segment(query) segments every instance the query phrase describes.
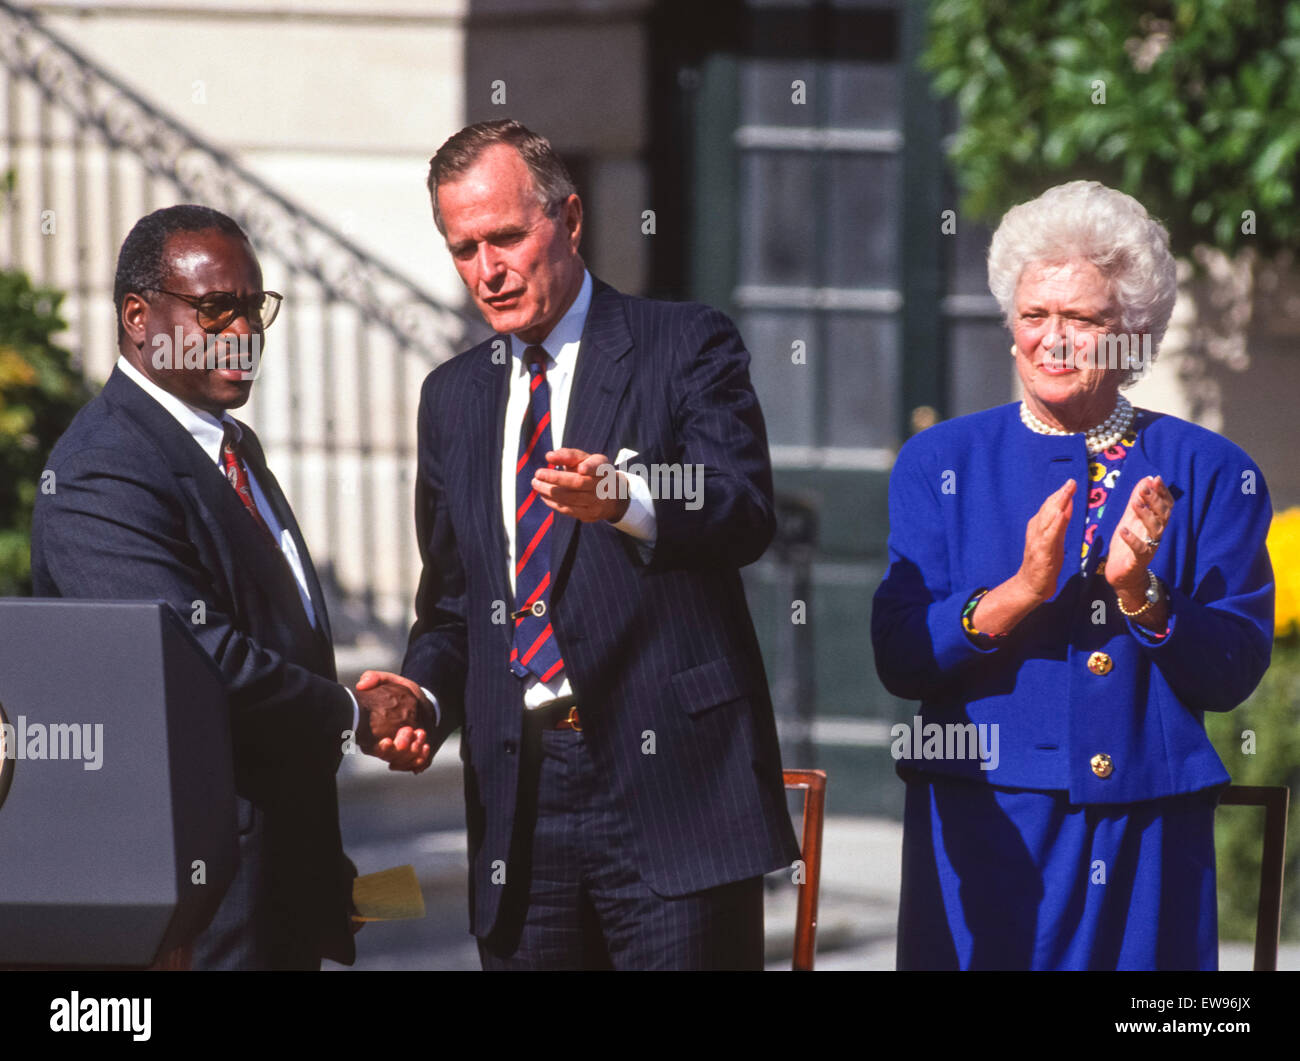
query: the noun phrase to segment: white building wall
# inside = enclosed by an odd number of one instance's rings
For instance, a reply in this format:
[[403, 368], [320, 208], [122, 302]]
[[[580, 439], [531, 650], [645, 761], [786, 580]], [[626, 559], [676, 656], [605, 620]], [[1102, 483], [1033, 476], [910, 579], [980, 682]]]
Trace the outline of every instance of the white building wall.
[[[446, 137], [470, 121], [513, 115], [552, 139], [560, 153], [581, 161], [590, 227], [589, 251], [605, 278], [631, 292], [645, 289], [651, 246], [640, 228], [649, 185], [644, 159], [649, 126], [646, 16], [650, 0], [305, 0], [47, 0], [28, 5], [50, 30], [151, 104], [234, 158], [263, 181], [446, 304], [465, 305], [463, 290], [432, 222], [425, 184], [429, 156]], [[396, 370], [382, 336], [359, 361], [344, 341], [354, 328], [347, 310], [334, 310], [338, 347], [326, 372], [321, 300], [310, 283], [299, 285], [268, 335], [267, 358], [253, 398], [240, 415], [255, 425], [319, 561], [332, 562], [346, 589], [377, 581], [380, 612], [398, 628], [408, 620], [418, 560], [410, 518], [411, 460], [394, 452], [397, 430], [412, 433], [419, 381], [445, 350], [432, 341], [427, 356], [408, 356]], [[0, 216], [0, 259], [18, 263], [40, 280], [68, 290], [88, 283], [92, 298], [68, 303], [66, 344], [78, 352], [91, 379], [105, 379], [116, 353], [110, 288], [117, 250], [129, 226], [150, 207], [187, 198], [161, 182], [147, 180], [135, 159], [120, 160], [111, 204], [105, 152], [92, 145], [77, 157], [71, 148], [73, 124], [26, 85], [13, 96], [22, 131], [11, 157], [20, 178], [11, 216]], [[288, 291], [287, 268], [265, 247], [258, 247], [269, 289]], [[363, 459], [355, 450], [362, 418], [374, 427], [373, 456]], [[300, 325], [293, 364], [286, 351], [290, 314]], [[57, 216], [57, 232], [42, 234], [37, 220], [46, 209]], [[291, 448], [287, 429], [296, 414], [304, 445]], [[505, 103], [493, 99], [493, 81], [505, 84]], [[382, 506], [379, 518], [361, 513], [368, 503]]]

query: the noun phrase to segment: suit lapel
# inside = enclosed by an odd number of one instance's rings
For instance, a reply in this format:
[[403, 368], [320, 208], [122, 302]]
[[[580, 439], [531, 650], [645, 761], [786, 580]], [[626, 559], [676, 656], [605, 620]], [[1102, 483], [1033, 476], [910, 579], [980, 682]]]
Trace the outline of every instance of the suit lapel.
[[[474, 492], [472, 519], [481, 541], [488, 543], [488, 556], [498, 600], [512, 600], [509, 590], [507, 548], [501, 500], [502, 451], [503, 437], [511, 367], [509, 336], [497, 336], [469, 355], [477, 358], [472, 377], [472, 393], [467, 423], [469, 447], [466, 481]], [[493, 362], [493, 348], [497, 342], [505, 342], [505, 362]], [[504, 624], [500, 627], [508, 636], [509, 626]]]
[[[562, 445], [593, 453], [604, 452], [608, 445], [616, 414], [631, 377], [631, 362], [626, 356], [633, 344], [620, 294], [608, 285], [596, 281], [579, 351], [567, 412]], [[557, 515], [554, 527], [551, 570], [558, 577], [553, 596], [560, 590], [559, 578], [573, 541], [577, 522], [573, 517]], [[617, 455], [605, 453], [612, 460]]]
[[248, 425], [238, 422], [242, 432], [244, 458], [270, 506], [279, 524], [290, 533], [302, 565], [313, 609], [318, 621], [317, 632], [323, 636], [326, 646], [332, 648], [332, 631], [330, 626], [325, 597], [308, 549], [293, 512], [275, 477], [267, 465], [260, 441]]
[[[222, 531], [230, 553], [242, 565], [251, 565], [253, 575], [265, 582], [288, 581], [296, 607], [302, 608], [293, 574], [280, 550], [263, 535], [218, 466], [171, 414], [115, 368], [104, 388], [105, 397], [125, 411], [155, 447], [171, 472], [191, 489]], [[278, 487], [269, 487], [273, 480], [260, 457], [260, 448], [252, 435], [258, 458], [254, 472], [264, 490], [281, 497]], [[307, 554], [292, 517], [285, 523], [282, 512], [277, 512], [284, 526], [290, 527], [305, 563]], [[302, 611], [304, 627], [307, 616]], [[313, 594], [313, 607], [318, 598]]]
[[115, 369], [105, 386], [105, 394], [126, 410], [154, 444], [170, 469], [178, 478], [189, 480], [202, 503], [220, 521], [233, 549], [242, 557], [249, 557], [264, 562], [278, 551], [268, 543], [248, 515], [237, 493], [232, 489], [221, 469], [171, 414], [135, 384]]

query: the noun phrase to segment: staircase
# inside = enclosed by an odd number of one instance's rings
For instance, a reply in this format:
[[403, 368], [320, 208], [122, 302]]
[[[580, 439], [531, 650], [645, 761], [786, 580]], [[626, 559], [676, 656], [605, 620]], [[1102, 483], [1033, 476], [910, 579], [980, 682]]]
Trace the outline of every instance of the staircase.
[[285, 305], [268, 335], [267, 355], [252, 398], [239, 415], [256, 426], [274, 470], [295, 508], [329, 595], [337, 640], [356, 644], [372, 663], [376, 649], [395, 652], [404, 637], [419, 569], [412, 522], [416, 407], [420, 382], [432, 367], [483, 334], [483, 323], [433, 299], [410, 280], [363, 251], [343, 233], [280, 194], [229, 155], [121, 83], [16, 4], [0, 0], [0, 175], [12, 174], [12, 190], [0, 211], [0, 264], [25, 269], [35, 281], [66, 291], [64, 339], [91, 380], [104, 380], [116, 356], [112, 284], [117, 251], [131, 224], [152, 209], [178, 202], [198, 202], [228, 213], [243, 226], [259, 256], [267, 287], [285, 294]]

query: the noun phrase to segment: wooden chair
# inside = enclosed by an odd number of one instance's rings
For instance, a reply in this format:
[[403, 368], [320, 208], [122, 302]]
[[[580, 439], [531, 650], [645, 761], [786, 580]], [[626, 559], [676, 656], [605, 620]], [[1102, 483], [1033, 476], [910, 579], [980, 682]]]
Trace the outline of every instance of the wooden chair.
[[1282, 901], [1285, 845], [1289, 788], [1282, 786], [1244, 786], [1235, 784], [1227, 786], [1220, 800], [1220, 805], [1265, 807], [1265, 816], [1254, 959], [1254, 971], [1275, 971], [1277, 967]]
[[799, 885], [792, 971], [813, 971], [814, 965], [823, 827], [824, 823], [826, 775], [822, 770], [788, 769], [784, 771], [784, 788], [803, 792], [803, 806], [801, 836], [801, 855], [804, 871], [803, 882]]

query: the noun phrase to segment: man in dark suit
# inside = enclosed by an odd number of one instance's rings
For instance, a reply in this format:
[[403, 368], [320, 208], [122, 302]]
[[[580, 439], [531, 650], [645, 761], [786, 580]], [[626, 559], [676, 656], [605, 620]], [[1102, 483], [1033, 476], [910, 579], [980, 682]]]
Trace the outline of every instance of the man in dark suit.
[[355, 694], [337, 682], [324, 597], [296, 521], [251, 429], [227, 413], [248, 401], [265, 326], [271, 322], [281, 297], [263, 290], [260, 267], [246, 237], [234, 220], [207, 208], [185, 204], [154, 212], [135, 224], [119, 255], [114, 290], [120, 357], [102, 392], [80, 412], [49, 457], [55, 490], [38, 498], [33, 522], [32, 567], [37, 596], [167, 601], [184, 618], [226, 678], [231, 716], [240, 850], [239, 872], [210, 925], [194, 944], [192, 968], [319, 968], [322, 956], [350, 964], [355, 954], [349, 922], [352, 867], [341, 849], [334, 775], [343, 753], [356, 745], [399, 768], [422, 769], [431, 754], [416, 723], [420, 705], [409, 691], [390, 685]]
[[776, 528], [764, 422], [748, 376], [748, 355], [730, 320], [706, 307], [629, 298], [588, 275], [579, 252], [583, 206], [550, 143], [511, 120], [470, 126], [451, 138], [433, 158], [429, 180], [435, 219], [470, 295], [497, 335], [437, 368], [424, 383], [420, 406], [417, 530], [424, 566], [403, 676], [434, 694], [439, 714], [431, 745], [460, 727], [469, 835], [471, 923], [485, 968], [762, 968], [762, 876], [798, 857], [785, 802], [774, 716], [738, 569], [761, 556]]

